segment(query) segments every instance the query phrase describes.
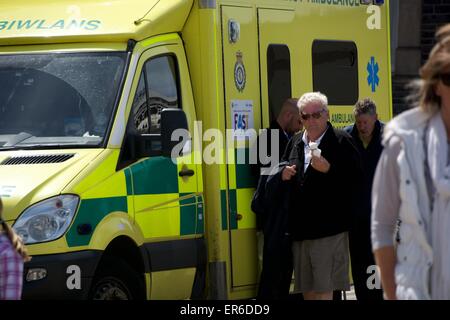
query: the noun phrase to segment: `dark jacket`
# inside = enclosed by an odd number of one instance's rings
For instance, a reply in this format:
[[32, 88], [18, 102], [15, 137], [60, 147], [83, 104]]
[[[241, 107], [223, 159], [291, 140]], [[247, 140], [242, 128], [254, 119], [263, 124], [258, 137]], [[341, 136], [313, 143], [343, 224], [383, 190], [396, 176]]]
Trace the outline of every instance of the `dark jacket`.
[[[281, 175], [277, 174], [267, 175], [267, 180], [265, 185], [266, 213], [266, 220], [264, 226], [264, 235], [263, 266], [257, 295], [258, 299], [287, 299], [289, 296], [289, 291], [292, 278], [293, 266], [291, 246], [291, 239], [288, 234], [288, 218], [289, 194], [288, 185], [281, 180]], [[274, 168], [273, 173], [282, 170], [287, 163], [280, 163], [277, 168]]]
[[334, 129], [329, 122], [328, 128], [319, 146], [322, 152], [322, 156], [330, 163], [330, 170], [326, 173], [322, 173], [314, 169], [310, 164], [304, 173], [304, 144], [301, 133], [294, 137], [288, 144], [283, 160], [297, 166], [297, 174], [290, 181], [284, 182], [290, 185], [289, 224], [291, 236], [295, 240], [317, 239], [338, 234], [349, 230], [351, 217], [354, 212], [361, 188], [362, 178], [362, 172], [359, 154], [350, 136], [345, 131]]
[[359, 137], [358, 130], [354, 124], [343, 129], [351, 135], [361, 156], [362, 166], [364, 173], [364, 177], [363, 196], [361, 204], [356, 213], [358, 215], [364, 215], [365, 220], [370, 219], [371, 205], [371, 196], [373, 180], [377, 164], [383, 150], [382, 141], [382, 135], [384, 124], [377, 120], [374, 129], [372, 138], [366, 149], [363, 144], [363, 143]]
[[[252, 201], [251, 207], [256, 215], [257, 229], [260, 230], [264, 229], [265, 222], [267, 214], [267, 203], [265, 195], [265, 186], [267, 178], [267, 175], [260, 175], [261, 168], [266, 167], [270, 169], [271, 163], [263, 165], [260, 161], [259, 154], [259, 149], [257, 149], [258, 163], [252, 166], [252, 169], [254, 176], [258, 177], [258, 184], [254, 195]], [[272, 155], [271, 132], [273, 130], [278, 130], [278, 160], [280, 162], [290, 138], [284, 133], [277, 121], [272, 121], [269, 128], [266, 129], [264, 133], [266, 135], [267, 151], [268, 156]], [[264, 142], [259, 135], [256, 146], [258, 148], [260, 143]]]
[[272, 174], [267, 176], [265, 187], [265, 204], [266, 208], [265, 223], [263, 231], [264, 231], [265, 238], [276, 239], [283, 239], [289, 230], [288, 227], [288, 219], [289, 217], [288, 212], [290, 192], [288, 185], [281, 180], [281, 172], [288, 163], [286, 162], [281, 162], [277, 167], [272, 170]]
[[[286, 135], [284, 131], [280, 126], [277, 121], [271, 121], [269, 128], [267, 128], [258, 136], [257, 141], [254, 147], [256, 147], [258, 157], [257, 158], [257, 164], [252, 167], [253, 174], [257, 177], [261, 176], [260, 175], [260, 169], [263, 167], [270, 167], [272, 164], [262, 164], [259, 156], [259, 152], [260, 144], [266, 142], [267, 154], [269, 157], [272, 155], [271, 132], [274, 130], [278, 130], [278, 161], [280, 162], [290, 138]], [[264, 135], [265, 136], [265, 140], [261, 137]]]
[[382, 133], [384, 125], [377, 120], [371, 141], [365, 149], [363, 143], [359, 137], [358, 131], [355, 125], [344, 128], [352, 137], [360, 153], [364, 172], [364, 178], [361, 198], [355, 211], [355, 215], [352, 219], [351, 227], [349, 235], [349, 246], [351, 258], [351, 265], [353, 281], [356, 295], [358, 300], [365, 301], [382, 301], [382, 290], [370, 290], [367, 286], [367, 267], [376, 264], [372, 253], [371, 236], [371, 196], [372, 184], [375, 170], [383, 148], [381, 143]]

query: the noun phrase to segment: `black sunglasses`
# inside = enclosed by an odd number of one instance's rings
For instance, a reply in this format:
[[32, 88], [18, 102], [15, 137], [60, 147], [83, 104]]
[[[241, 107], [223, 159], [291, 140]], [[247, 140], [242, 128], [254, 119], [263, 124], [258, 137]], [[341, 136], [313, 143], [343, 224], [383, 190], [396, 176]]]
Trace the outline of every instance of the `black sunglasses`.
[[440, 74], [439, 77], [444, 85], [449, 86], [450, 86], [450, 73], [446, 73], [448, 74]]
[[320, 110], [320, 111], [309, 114], [303, 113], [302, 111], [301, 116], [301, 118], [304, 120], [309, 120], [311, 117], [315, 119], [319, 119], [324, 111], [326, 111], [324, 109]]

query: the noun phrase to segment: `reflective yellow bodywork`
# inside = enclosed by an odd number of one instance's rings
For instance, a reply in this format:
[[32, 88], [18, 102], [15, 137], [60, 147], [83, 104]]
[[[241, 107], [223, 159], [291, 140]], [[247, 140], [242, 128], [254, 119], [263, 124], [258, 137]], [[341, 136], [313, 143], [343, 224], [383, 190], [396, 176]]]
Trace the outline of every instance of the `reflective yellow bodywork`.
[[74, 2], [70, 0], [40, 2], [25, 0], [19, 0], [14, 2], [4, 3], [0, 14], [0, 30], [1, 34], [0, 45], [10, 45], [64, 42], [70, 43], [83, 42], [126, 42], [130, 39], [142, 40], [154, 35], [165, 33], [176, 32], [181, 30], [192, 6], [192, 0], [176, 0], [166, 1], [150, 0], [78, 1]]
[[[145, 0], [83, 1], [55, 0], [40, 1], [18, 0], [0, 5], [0, 55], [35, 53], [129, 51], [130, 55], [124, 80], [119, 93], [110, 133], [104, 148], [51, 150], [0, 151], [0, 162], [12, 156], [25, 155], [74, 153], [74, 157], [60, 164], [21, 165], [13, 168], [0, 165], [0, 187], [11, 186], [8, 196], [1, 194], [5, 207], [5, 219], [11, 224], [31, 205], [60, 194], [74, 194], [80, 197], [78, 212], [66, 234], [55, 241], [29, 245], [29, 252], [34, 256], [93, 250], [104, 251], [117, 237], [127, 237], [137, 247], [180, 240], [207, 239], [207, 292], [221, 292], [216, 298], [247, 298], [255, 296], [258, 280], [256, 226], [256, 217], [249, 207], [255, 184], [247, 174], [249, 169], [234, 163], [225, 164], [227, 158], [236, 160], [236, 154], [249, 147], [248, 141], [219, 151], [223, 164], [195, 163], [210, 142], [202, 140], [202, 133], [211, 128], [218, 128], [221, 132], [233, 128], [231, 102], [241, 100], [252, 101], [254, 130], [269, 127], [269, 103], [267, 79], [267, 46], [271, 44], [286, 44], [290, 50], [292, 95], [297, 97], [313, 89], [311, 47], [313, 40], [343, 40], [355, 42], [358, 48], [358, 98], [370, 97], [376, 101], [381, 120], [386, 121], [392, 117], [390, 73], [388, 0], [381, 8], [381, 30], [370, 30], [366, 27], [367, 7], [355, 0], [334, 2], [278, 0], [209, 1], [195, 0]], [[120, 154], [141, 72], [147, 60], [166, 54], [175, 55], [178, 62], [179, 83], [183, 109], [186, 114], [194, 145], [202, 146], [171, 164], [167, 159], [143, 158], [129, 166], [119, 169]], [[154, 299], [189, 298], [197, 269], [190, 267], [170, 270], [145, 271], [146, 297]], [[330, 113], [333, 124], [340, 127], [351, 123], [352, 106], [331, 106]], [[374, 56], [380, 67], [379, 75], [380, 83], [373, 93], [367, 83], [367, 64]], [[236, 87], [235, 66], [240, 59], [247, 70], [245, 88]], [[229, 41], [228, 20], [236, 20], [240, 25], [240, 39], [235, 44]], [[89, 220], [94, 227], [90, 236], [77, 234], [77, 226]], [[176, 174], [185, 167], [194, 171], [194, 177], [182, 178]], [[168, 177], [164, 172], [168, 167], [175, 175]], [[159, 193], [157, 186], [171, 185]]]

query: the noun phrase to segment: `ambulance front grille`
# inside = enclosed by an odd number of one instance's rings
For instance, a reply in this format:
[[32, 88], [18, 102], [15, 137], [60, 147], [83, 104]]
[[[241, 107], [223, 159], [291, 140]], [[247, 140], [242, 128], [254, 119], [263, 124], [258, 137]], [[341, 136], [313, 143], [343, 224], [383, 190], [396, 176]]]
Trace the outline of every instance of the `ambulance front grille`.
[[56, 155], [47, 155], [25, 156], [21, 156], [11, 157], [4, 160], [0, 165], [12, 165], [35, 164], [39, 164], [60, 163], [65, 162], [74, 156], [74, 154], [60, 154]]

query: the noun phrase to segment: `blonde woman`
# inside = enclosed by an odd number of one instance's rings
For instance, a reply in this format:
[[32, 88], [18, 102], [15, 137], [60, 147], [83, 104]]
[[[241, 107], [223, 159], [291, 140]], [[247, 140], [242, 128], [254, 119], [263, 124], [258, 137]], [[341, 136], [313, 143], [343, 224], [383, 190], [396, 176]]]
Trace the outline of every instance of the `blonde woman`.
[[3, 206], [0, 198], [0, 300], [20, 300], [22, 292], [23, 270], [23, 264], [31, 259], [28, 255], [24, 246], [21, 240], [14, 231], [3, 219], [2, 213], [3, 211]]
[[372, 197], [372, 243], [376, 261], [380, 269], [382, 285], [386, 299], [450, 299], [450, 99], [450, 23], [437, 30], [436, 43], [420, 72], [421, 80], [418, 89], [418, 106], [398, 116], [386, 125], [383, 140], [385, 147], [377, 167], [374, 181]]

